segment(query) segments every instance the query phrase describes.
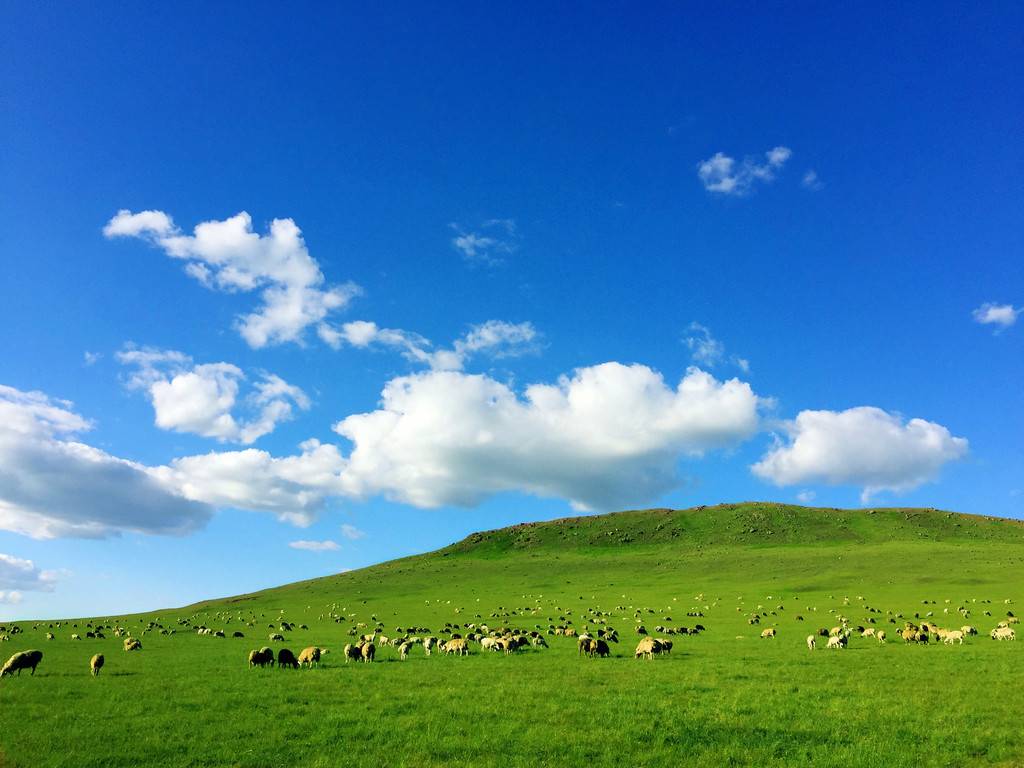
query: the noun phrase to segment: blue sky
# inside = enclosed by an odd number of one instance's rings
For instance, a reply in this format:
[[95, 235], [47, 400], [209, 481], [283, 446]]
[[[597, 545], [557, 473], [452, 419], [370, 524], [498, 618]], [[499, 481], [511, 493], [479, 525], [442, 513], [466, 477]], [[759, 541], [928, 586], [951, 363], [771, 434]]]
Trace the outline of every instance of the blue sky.
[[4, 8], [0, 178], [0, 618], [136, 611], [261, 588], [434, 548], [475, 530], [593, 510], [764, 499], [831, 505], [915, 505], [1024, 517], [1024, 322], [1024, 269], [1021, 8], [1008, 2], [977, 9], [932, 4], [814, 15], [808, 8], [610, 6], [580, 14], [547, 6], [347, 9], [89, 6], [23, 4]]

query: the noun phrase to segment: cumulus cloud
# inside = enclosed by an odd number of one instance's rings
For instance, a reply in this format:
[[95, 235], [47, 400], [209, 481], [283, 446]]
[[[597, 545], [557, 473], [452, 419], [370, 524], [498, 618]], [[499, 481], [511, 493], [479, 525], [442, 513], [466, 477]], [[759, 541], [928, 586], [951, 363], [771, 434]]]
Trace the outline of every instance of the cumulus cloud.
[[439, 370], [395, 379], [385, 386], [380, 410], [346, 417], [334, 429], [354, 443], [341, 479], [346, 492], [359, 498], [380, 494], [421, 507], [446, 505], [473, 506], [496, 492], [515, 491], [568, 499], [579, 508], [607, 509], [646, 502], [681, 484], [677, 466], [680, 458], [736, 444], [757, 430], [760, 401], [747, 384], [734, 379], [721, 383], [705, 371], [690, 369], [676, 388], [668, 387], [660, 374], [645, 366], [610, 363], [581, 369], [553, 384], [532, 384], [521, 397], [506, 385], [486, 376]]
[[150, 473], [167, 487], [172, 488], [188, 499], [215, 507], [227, 507], [272, 513], [280, 520], [302, 527], [310, 525], [324, 509], [329, 498], [347, 493], [342, 475], [347, 463], [336, 446], [309, 439], [300, 445], [300, 454], [278, 458], [265, 451], [254, 449], [220, 452], [177, 458], [165, 466], [153, 468]]
[[346, 523], [341, 525], [340, 529], [343, 537], [350, 540], [358, 540], [366, 537], [366, 533], [355, 526]]
[[1024, 307], [1018, 308], [1010, 304], [997, 304], [993, 302], [988, 302], [975, 309], [972, 314], [973, 318], [977, 323], [995, 326], [995, 332], [998, 333], [1015, 324], [1019, 315], [1024, 313]]
[[468, 263], [495, 266], [504, 263], [506, 257], [515, 251], [518, 246], [519, 237], [515, 221], [511, 219], [493, 219], [483, 223], [476, 231], [465, 231], [457, 222], [449, 225], [455, 234], [451, 241], [453, 246]]
[[709, 328], [695, 321], [690, 324], [687, 329], [688, 334], [683, 340], [690, 351], [692, 360], [696, 365], [713, 369], [727, 360], [738, 368], [744, 373], [749, 373], [750, 369], [749, 361], [736, 355], [727, 357], [725, 346], [721, 341], [715, 338]]
[[132, 237], [144, 239], [162, 249], [168, 256], [185, 262], [185, 271], [208, 288], [228, 292], [259, 292], [263, 303], [256, 311], [237, 317], [236, 327], [244, 339], [254, 348], [289, 342], [302, 342], [306, 328], [321, 325], [330, 314], [347, 306], [362, 290], [353, 283], [328, 286], [316, 260], [311, 257], [297, 225], [290, 219], [274, 219], [265, 235], [254, 233], [249, 213], [243, 212], [222, 221], [209, 221], [198, 224], [191, 235], [184, 234], [167, 214], [161, 211], [133, 212], [121, 209], [102, 230], [107, 238]]
[[968, 449], [968, 440], [954, 436], [942, 425], [916, 418], [906, 422], [898, 416], [875, 407], [857, 407], [842, 411], [802, 411], [794, 420], [783, 425], [786, 440], [780, 442], [752, 467], [754, 474], [779, 486], [810, 483], [841, 484], [862, 486], [864, 502], [880, 491], [906, 492], [936, 478], [944, 464], [964, 456]]
[[293, 406], [306, 411], [310, 406], [310, 400], [301, 389], [288, 383], [278, 376], [263, 372], [242, 405], [255, 414], [247, 420], [237, 420], [232, 412], [238, 404], [239, 384], [247, 378], [239, 367], [223, 362], [194, 365], [190, 357], [177, 351], [128, 346], [117, 354], [120, 362], [134, 368], [128, 380], [129, 386], [146, 392], [154, 408], [156, 426], [162, 429], [214, 438], [222, 442], [251, 443], [274, 430], [278, 424], [293, 417]]
[[0, 553], [0, 603], [13, 603], [20, 602], [22, 591], [39, 591], [48, 592], [53, 590], [57, 579], [57, 574], [52, 571], [41, 570], [30, 560], [20, 558], [6, 554]]
[[295, 549], [315, 552], [336, 551], [341, 547], [335, 542], [331, 540], [318, 541], [310, 540], [297, 540], [289, 543], [289, 547]]
[[451, 349], [433, 349], [432, 343], [421, 335], [398, 329], [380, 328], [376, 323], [367, 321], [355, 321], [343, 324], [339, 329], [328, 328], [326, 333], [321, 333], [323, 339], [337, 349], [346, 344], [358, 348], [367, 348], [373, 346], [395, 349], [404, 357], [412, 362], [426, 365], [435, 370], [461, 370], [469, 359], [475, 355], [484, 354], [497, 358], [520, 356], [535, 350], [540, 335], [530, 322], [512, 323], [496, 320], [491, 320], [484, 323], [472, 326], [464, 336], [454, 342]]
[[72, 404], [37, 392], [25, 392], [0, 384], [0, 529], [42, 539], [61, 537], [106, 537], [125, 531], [159, 534], [185, 534], [203, 526], [213, 513], [211, 507], [185, 499], [153, 478], [145, 467], [75, 440], [75, 436], [92, 428], [90, 423], [72, 410]]
[[776, 172], [782, 169], [792, 153], [788, 147], [778, 146], [766, 152], [764, 161], [747, 158], [738, 163], [734, 158], [719, 152], [710, 158], [702, 161], [697, 166], [698, 176], [704, 187], [708, 191], [725, 195], [744, 196], [750, 192], [754, 184], [758, 181], [768, 183], [774, 180]]

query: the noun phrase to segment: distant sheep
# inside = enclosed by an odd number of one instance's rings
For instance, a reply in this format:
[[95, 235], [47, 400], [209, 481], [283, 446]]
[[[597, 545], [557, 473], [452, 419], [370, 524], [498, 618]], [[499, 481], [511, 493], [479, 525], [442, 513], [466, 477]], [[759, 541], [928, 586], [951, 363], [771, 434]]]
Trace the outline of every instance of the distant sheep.
[[269, 640], [272, 642], [283, 642], [285, 638], [282, 634], [278, 633], [271, 633], [269, 636]]
[[407, 641], [400, 644], [398, 648], [399, 652], [399, 656], [402, 661], [406, 660], [408, 655], [409, 650], [413, 644]]
[[0, 678], [5, 676], [12, 675], [17, 672], [20, 677], [21, 669], [30, 669], [33, 676], [36, 668], [41, 661], [43, 655], [41, 651], [35, 650], [28, 650], [30, 651], [19, 652], [10, 657], [0, 670]]
[[806, 644], [809, 650], [814, 651], [816, 646], [816, 636], [812, 634], [807, 636], [806, 640]]
[[98, 676], [102, 667], [103, 667], [105, 660], [103, 654], [94, 654], [90, 660], [90, 671], [93, 676]]
[[768, 628], [763, 630], [761, 634], [762, 639], [772, 638], [776, 637], [776, 628]]
[[123, 643], [123, 647], [126, 652], [131, 651], [142, 650], [142, 644], [137, 638], [125, 638]]
[[876, 634], [876, 638], [880, 644], [884, 644], [886, 641], [886, 634], [885, 630], [879, 630]]

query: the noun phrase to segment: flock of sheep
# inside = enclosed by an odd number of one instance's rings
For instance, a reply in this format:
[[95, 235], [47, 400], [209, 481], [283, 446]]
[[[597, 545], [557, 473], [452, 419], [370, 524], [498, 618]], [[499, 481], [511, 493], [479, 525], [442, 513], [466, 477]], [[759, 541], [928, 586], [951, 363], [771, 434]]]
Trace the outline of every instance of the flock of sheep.
[[[467, 656], [473, 648], [511, 656], [522, 648], [547, 649], [545, 636], [575, 638], [579, 656], [606, 658], [612, 656], [610, 644], [619, 642], [619, 632], [609, 624], [609, 619], [627, 620], [631, 606], [617, 606], [614, 613], [588, 607], [579, 614], [550, 605], [560, 616], [548, 616], [548, 625], [535, 624], [531, 630], [513, 626], [514, 619], [541, 615], [540, 599], [535, 605], [507, 610], [501, 607], [489, 615], [501, 626], [492, 627], [484, 620], [459, 623], [446, 622], [436, 637], [427, 627], [396, 627], [394, 636], [385, 635], [384, 623], [371, 615], [372, 626], [332, 604], [318, 620], [351, 625], [347, 632], [354, 639], [341, 650], [344, 661], [373, 662], [379, 647], [393, 647], [403, 662], [414, 648], [422, 647], [425, 655]], [[907, 644], [927, 645], [930, 641], [961, 645], [967, 637], [979, 634], [976, 627], [968, 623], [954, 629], [944, 629], [931, 620], [935, 610], [914, 614], [915, 622], [905, 618], [901, 612], [882, 611], [867, 604], [864, 597], [857, 597], [856, 609], [866, 615], [861, 625], [844, 615], [852, 601], [844, 597], [842, 610], [832, 609], [838, 623], [806, 636], [806, 647], [813, 652], [822, 638], [829, 649], [844, 649], [854, 635], [883, 644], [888, 640], [886, 630], [872, 625], [882, 620], [897, 626], [902, 619], [902, 629], [892, 631]], [[658, 624], [654, 629], [660, 636], [651, 636], [644, 625], [644, 616], [656, 612], [651, 607], [633, 609], [634, 633], [640, 638], [632, 657], [649, 660], [672, 652], [672, 635], [698, 635], [706, 630], [702, 624], [675, 627]], [[265, 646], [248, 652], [248, 667], [313, 668], [329, 650], [320, 646], [307, 646], [296, 656], [289, 648]], [[166, 627], [157, 620], [149, 621], [139, 632], [173, 635], [180, 629], [204, 636], [227, 638], [228, 630], [210, 628], [196, 616], [177, 619], [177, 627]], [[141, 651], [142, 641], [125, 626], [86, 623], [86, 639], [105, 639], [104, 631], [123, 638], [124, 652]], [[0, 678], [19, 674], [27, 668], [33, 676], [44, 655], [38, 649], [14, 653], [0, 669]], [[751, 626], [776, 618], [775, 624], [760, 631], [762, 640], [778, 637], [778, 619], [786, 609], [781, 603], [770, 610], [759, 604], [746, 620]], [[280, 619], [268, 625], [270, 643], [283, 643], [294, 629], [309, 630], [309, 626]], [[994, 641], [1016, 640], [1014, 625], [1020, 621], [1010, 609], [989, 635]], [[253, 629], [265, 614], [242, 617], [241, 613], [218, 612], [212, 617], [225, 625], [238, 621]], [[687, 616], [700, 618], [720, 604], [715, 600], [687, 611]], [[99, 652], [89, 659], [90, 674], [98, 676], [106, 660]], [[0, 643], [23, 632], [20, 626], [0, 627]], [[952, 610], [965, 619], [971, 616], [972, 609], [964, 603]], [[234, 629], [229, 636], [243, 639], [246, 633]], [[73, 631], [69, 639], [80, 642], [81, 634]], [[61, 621], [48, 626], [50, 630], [62, 628]], [[55, 633], [47, 630], [46, 640], [55, 640]], [[804, 615], [796, 614], [795, 621], [804, 622]], [[694, 600], [706, 602], [701, 593]], [[574, 626], [573, 615], [582, 625]], [[670, 623], [671, 615], [661, 619]]]

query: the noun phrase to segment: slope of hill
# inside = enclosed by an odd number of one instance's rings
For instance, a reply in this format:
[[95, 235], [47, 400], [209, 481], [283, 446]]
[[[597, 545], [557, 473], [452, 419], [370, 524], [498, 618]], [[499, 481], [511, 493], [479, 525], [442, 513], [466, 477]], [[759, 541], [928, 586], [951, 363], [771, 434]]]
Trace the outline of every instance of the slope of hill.
[[[947, 766], [1024, 764], [1019, 728], [1024, 708], [1019, 692], [1023, 642], [993, 642], [987, 634], [999, 621], [1011, 621], [1024, 595], [1024, 523], [921, 509], [834, 510], [751, 503], [681, 510], [649, 510], [565, 519], [478, 533], [438, 551], [282, 587], [141, 615], [55, 623], [23, 622], [9, 649], [40, 648], [46, 653], [38, 674], [0, 681], [0, 765], [55, 766], [159, 765], [328, 766], [351, 763], [418, 766], [659, 765], [685, 760], [695, 765]], [[380, 635], [471, 633], [482, 624], [539, 632], [551, 646], [504, 656], [474, 646], [469, 657], [426, 656], [419, 648], [404, 662]], [[248, 650], [266, 644], [298, 650], [313, 644], [331, 649], [317, 670], [247, 669]], [[977, 628], [963, 645], [893, 643], [906, 620]], [[808, 651], [806, 638], [843, 621], [890, 634], [890, 643], [854, 634], [846, 651]], [[611, 626], [620, 633], [609, 660], [580, 657], [573, 639], [551, 633], [556, 626], [591, 631]], [[633, 660], [640, 627], [675, 639], [675, 649], [652, 662]], [[377, 664], [346, 664], [341, 649], [357, 635], [378, 630]], [[118, 638], [72, 640], [97, 624], [120, 627], [142, 638], [144, 650], [126, 654]], [[88, 658], [99, 651], [108, 659], [99, 679], [88, 676]], [[224, 631], [224, 638], [195, 634], [199, 625]], [[699, 623], [707, 630], [695, 636], [678, 632]], [[776, 629], [776, 639], [761, 640], [765, 628]], [[269, 633], [283, 633], [284, 643], [268, 641]]]

